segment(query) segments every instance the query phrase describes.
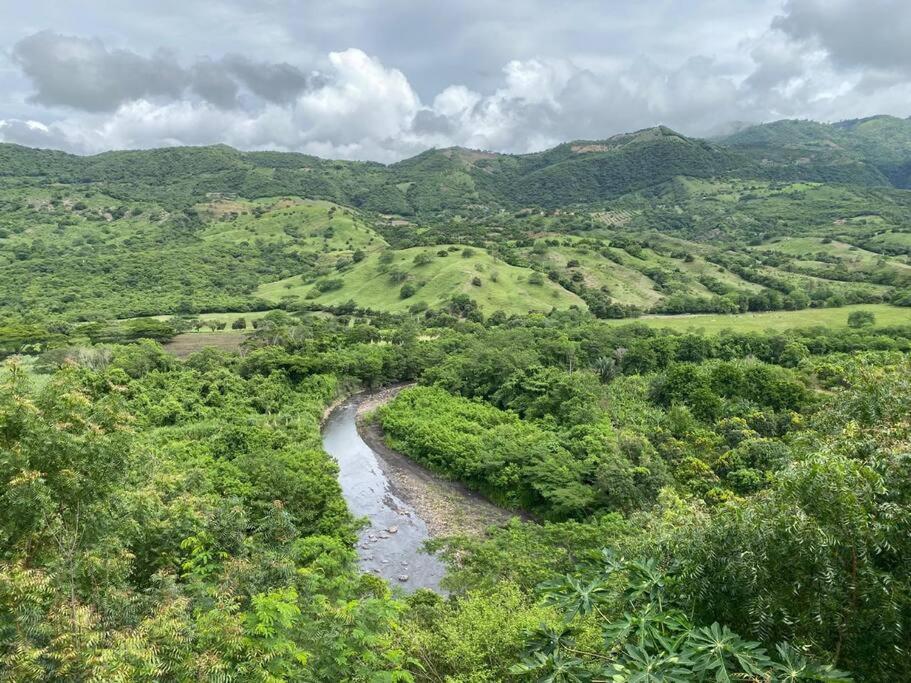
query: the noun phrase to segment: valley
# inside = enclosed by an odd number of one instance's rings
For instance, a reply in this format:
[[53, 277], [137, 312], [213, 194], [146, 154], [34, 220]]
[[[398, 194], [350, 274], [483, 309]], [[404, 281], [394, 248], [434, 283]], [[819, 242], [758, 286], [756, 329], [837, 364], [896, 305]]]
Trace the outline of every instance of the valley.
[[911, 120], [878, 117], [832, 124], [792, 121], [758, 125], [711, 141], [688, 137], [662, 126], [522, 155], [444, 147], [389, 164], [330, 160], [297, 153], [240, 151], [222, 145], [111, 152], [87, 157], [0, 143], [0, 508], [0, 678], [12, 680], [255, 681], [482, 683], [505, 681], [891, 681], [908, 679], [907, 636], [911, 616], [909, 443], [911, 317]]

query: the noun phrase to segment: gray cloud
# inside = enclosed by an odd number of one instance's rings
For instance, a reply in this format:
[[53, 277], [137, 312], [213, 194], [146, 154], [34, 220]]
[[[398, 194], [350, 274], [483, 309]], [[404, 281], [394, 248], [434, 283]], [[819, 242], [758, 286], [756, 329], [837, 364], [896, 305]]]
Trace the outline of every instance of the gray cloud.
[[39, 104], [51, 106], [67, 106], [94, 112], [114, 110], [124, 102], [145, 97], [177, 97], [185, 85], [185, 72], [167, 55], [160, 52], [147, 58], [125, 50], [107, 50], [100, 40], [58, 35], [47, 30], [23, 39], [13, 47], [12, 57], [37, 89], [30, 99]]
[[[911, 60], [905, 60], [903, 46], [911, 37], [911, 7], [893, 0], [760, 0], [739, 3], [693, 0], [684, 8], [656, 0], [611, 9], [611, 3], [569, 0], [559, 13], [543, 0], [461, 0], [443, 5], [397, 0], [313, 0], [304, 4], [286, 0], [156, 0], [126, 9], [114, 0], [89, 0], [76, 9], [47, 0], [33, 0], [12, 10], [12, 19], [0, 27], [0, 46], [11, 45], [9, 63], [0, 55], [0, 139], [91, 152], [112, 148], [224, 142], [238, 147], [295, 150], [330, 157], [393, 161], [433, 146], [461, 145], [510, 152], [535, 151], [568, 139], [599, 138], [660, 123], [692, 135], [710, 135], [732, 121], [761, 121], [792, 117], [832, 120], [880, 113], [911, 114]], [[55, 16], [80, 36], [33, 31], [47, 16]], [[172, 51], [161, 51], [163, 37]]]
[[842, 68], [860, 68], [864, 67], [911, 72], [911, 54], [908, 49], [911, 38], [911, 3], [903, 0], [789, 0], [784, 4], [784, 13], [773, 20], [772, 26], [796, 40], [820, 47], [826, 51], [833, 63]]
[[147, 57], [128, 50], [107, 48], [100, 40], [69, 36], [43, 31], [20, 40], [13, 47], [12, 58], [36, 89], [29, 101], [46, 106], [64, 106], [91, 112], [114, 111], [123, 104], [142, 99], [176, 100], [189, 91], [220, 108], [238, 107], [238, 96], [243, 86], [253, 95], [273, 103], [286, 104], [306, 90], [313, 78], [289, 63], [256, 62], [241, 55], [231, 54], [220, 60], [202, 58], [185, 68], [171, 55], [159, 50]]
[[192, 66], [189, 73], [192, 90], [203, 99], [221, 108], [236, 108], [239, 91], [238, 83], [226, 71], [222, 64], [208, 60], [201, 60]]
[[[276, 103], [288, 103], [306, 90], [310, 86], [311, 78], [295, 66], [287, 63], [277, 63], [255, 62], [241, 55], [229, 55], [222, 62], [223, 69], [244, 84], [251, 92], [268, 101]], [[313, 79], [319, 82], [318, 76], [314, 74]]]

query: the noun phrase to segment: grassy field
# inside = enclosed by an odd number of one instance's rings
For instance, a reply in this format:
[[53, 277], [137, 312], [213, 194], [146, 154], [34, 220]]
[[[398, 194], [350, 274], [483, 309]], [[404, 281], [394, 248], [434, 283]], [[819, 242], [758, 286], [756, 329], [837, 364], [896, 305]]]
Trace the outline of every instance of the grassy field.
[[[655, 328], [665, 328], [677, 331], [703, 331], [707, 333], [715, 333], [728, 329], [745, 332], [759, 332], [771, 330], [784, 330], [816, 326], [846, 327], [848, 317], [852, 311], [869, 311], [875, 315], [876, 326], [907, 325], [911, 324], [911, 308], [904, 308], [881, 304], [870, 304], [830, 308], [809, 309], [798, 311], [780, 311], [760, 313], [748, 313], [733, 315], [700, 314], [696, 315], [643, 316], [635, 321]], [[616, 320], [614, 324], [629, 324], [631, 320]]]
[[[659, 243], [671, 244], [680, 256], [669, 256], [648, 248], [642, 249], [634, 256], [622, 249], [608, 246], [593, 247], [590, 241], [572, 237], [561, 237], [559, 245], [542, 247], [540, 241], [536, 248], [527, 248], [520, 251], [523, 257], [548, 271], [555, 271], [566, 277], [581, 274], [587, 287], [598, 289], [606, 287], [611, 297], [620, 303], [648, 308], [666, 297], [653, 277], [657, 277], [669, 284], [663, 291], [707, 297], [712, 294], [698, 279], [705, 275], [741, 291], [756, 292], [762, 288], [706, 260], [698, 252], [700, 245], [682, 240], [669, 241], [660, 236], [654, 240]], [[690, 261], [685, 260], [684, 254], [690, 255]]]
[[[277, 309], [270, 310], [249, 312], [228, 311], [197, 314], [191, 317], [197, 318], [205, 322], [219, 321], [228, 323], [228, 327], [220, 332], [237, 332], [231, 328], [231, 324], [239, 318], [244, 318], [246, 322], [246, 331], [254, 330], [253, 321], [260, 319]], [[164, 321], [169, 320], [175, 316], [168, 315], [159, 315], [157, 316], [151, 316], [155, 319]], [[218, 332], [205, 327], [207, 332]]]
[[[533, 270], [509, 265], [481, 249], [473, 248], [468, 256], [463, 255], [461, 247], [447, 252], [447, 244], [431, 247], [417, 247], [391, 252], [391, 261], [382, 264], [380, 253], [372, 253], [362, 261], [336, 274], [308, 282], [297, 276], [261, 286], [255, 294], [269, 301], [279, 301], [287, 296], [306, 298], [322, 304], [340, 304], [352, 299], [361, 306], [381, 311], [402, 312], [417, 303], [424, 303], [431, 307], [439, 307], [457, 294], [468, 294], [486, 314], [500, 309], [507, 313], [547, 312], [553, 308], [564, 309], [574, 305], [585, 308], [585, 303], [575, 295], [544, 278], [543, 284], [534, 285], [528, 282]], [[336, 278], [342, 280], [342, 287], [319, 293], [315, 288], [320, 282]], [[417, 291], [411, 296], [403, 299], [400, 292], [405, 282], [413, 285]], [[426, 254], [430, 262], [419, 266], [415, 258]]]
[[207, 347], [213, 347], [223, 351], [232, 352], [237, 352], [247, 335], [243, 332], [235, 331], [224, 331], [209, 333], [189, 333], [178, 335], [172, 340], [164, 345], [165, 350], [179, 358], [183, 358]]

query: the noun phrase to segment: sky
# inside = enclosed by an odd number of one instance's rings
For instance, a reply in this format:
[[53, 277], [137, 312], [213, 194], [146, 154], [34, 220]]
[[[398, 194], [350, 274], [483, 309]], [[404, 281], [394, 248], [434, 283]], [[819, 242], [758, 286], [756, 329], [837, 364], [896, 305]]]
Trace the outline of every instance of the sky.
[[147, 0], [138, 4], [115, 0], [0, 0], [0, 141], [88, 154], [114, 149], [225, 143], [238, 148], [296, 151], [332, 158], [393, 162], [432, 147], [460, 146], [511, 153], [538, 151], [572, 139], [596, 139], [661, 124], [695, 137], [717, 135], [741, 125], [794, 117], [831, 121], [881, 114], [911, 116], [911, 2], [904, 0], [465, 0], [434, 2], [415, 0]]

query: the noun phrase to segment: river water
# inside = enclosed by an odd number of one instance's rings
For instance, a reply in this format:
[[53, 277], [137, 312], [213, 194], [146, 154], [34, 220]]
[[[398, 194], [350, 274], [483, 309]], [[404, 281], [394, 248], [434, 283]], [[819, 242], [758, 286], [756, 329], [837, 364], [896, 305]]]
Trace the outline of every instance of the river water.
[[429, 537], [427, 526], [413, 508], [394, 495], [381, 463], [381, 456], [375, 452], [361, 439], [356, 427], [356, 416], [359, 399], [355, 397], [332, 411], [323, 427], [323, 447], [338, 463], [341, 489], [351, 512], [356, 518], [367, 518], [370, 524], [361, 531], [357, 547], [361, 569], [382, 577], [409, 592], [422, 588], [439, 589], [440, 581], [445, 573], [445, 567], [439, 559], [423, 551], [422, 545]]

